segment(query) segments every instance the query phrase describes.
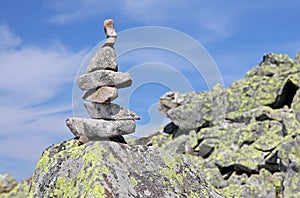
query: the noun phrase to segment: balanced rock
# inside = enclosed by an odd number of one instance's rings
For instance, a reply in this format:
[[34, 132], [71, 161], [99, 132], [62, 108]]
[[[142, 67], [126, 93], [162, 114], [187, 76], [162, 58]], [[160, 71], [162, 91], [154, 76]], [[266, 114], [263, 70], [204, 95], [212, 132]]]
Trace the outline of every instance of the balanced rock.
[[78, 137], [82, 135], [84, 135], [90, 140], [99, 140], [118, 136], [128, 134], [134, 133], [135, 131], [135, 125], [136, 127], [134, 120], [113, 120], [115, 121], [109, 120], [96, 119], [80, 118], [69, 118], [65, 121], [68, 127], [75, 136]]
[[117, 72], [110, 71], [106, 70], [98, 70], [93, 72], [79, 76], [77, 79], [77, 83], [80, 89], [83, 90], [87, 90], [97, 88], [103, 86], [114, 86], [117, 88], [122, 88], [130, 86], [132, 82], [131, 77], [129, 73]]
[[130, 73], [118, 72], [118, 69], [115, 51], [113, 47], [117, 35], [114, 26], [113, 21], [110, 19], [104, 21], [104, 28], [107, 40], [103, 46], [99, 49], [91, 60], [86, 70], [86, 74], [80, 75], [77, 79], [77, 84], [81, 90], [85, 91], [82, 97], [85, 101], [85, 106], [91, 119], [85, 118], [69, 118], [66, 120], [66, 124], [71, 131], [77, 138], [79, 145], [87, 143], [88, 141], [107, 140], [114, 141], [120, 143], [126, 143], [126, 142], [122, 135], [134, 133], [136, 125], [134, 119], [140, 119], [135, 113], [127, 109], [116, 104], [111, 104], [111, 102], [118, 97], [118, 88], [122, 88], [130, 86], [132, 83]]
[[114, 24], [112, 19], [108, 19], [104, 21], [104, 30], [107, 38], [108, 37], [117, 37], [117, 34], [114, 28]]
[[109, 19], [104, 21], [104, 29], [107, 39], [104, 44], [103, 47], [106, 46], [110, 46], [112, 47], [115, 43], [117, 36], [117, 34], [114, 28], [114, 24], [112, 19]]
[[90, 62], [88, 66], [87, 71], [88, 73], [91, 72], [98, 70], [108, 70], [117, 71], [118, 69], [116, 58], [116, 54], [114, 49], [110, 46], [104, 46], [100, 48]]
[[85, 100], [93, 102], [101, 103], [110, 102], [117, 98], [118, 97], [118, 93], [117, 88], [114, 87], [104, 86], [97, 89], [91, 89], [85, 92], [83, 96], [81, 97]]
[[91, 118], [98, 119], [118, 120], [131, 120], [136, 119], [136, 120], [140, 119], [140, 117], [136, 115], [136, 113], [127, 109], [116, 104], [108, 103], [99, 103], [89, 102], [85, 102], [84, 105], [87, 110], [88, 113]]

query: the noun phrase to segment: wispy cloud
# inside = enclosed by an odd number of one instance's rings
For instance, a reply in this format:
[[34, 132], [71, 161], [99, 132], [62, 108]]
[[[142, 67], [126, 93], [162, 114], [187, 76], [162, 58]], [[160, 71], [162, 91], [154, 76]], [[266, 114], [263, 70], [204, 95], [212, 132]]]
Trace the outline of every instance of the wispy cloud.
[[[237, 16], [234, 15], [233, 9], [239, 9], [234, 6], [230, 6], [226, 3], [218, 1], [218, 4], [201, 1], [191, 2], [186, 2], [175, 0], [164, 2], [156, 0], [145, 1], [131, 0], [119, 1], [121, 0], [114, 0], [106, 2], [79, 0], [70, 2], [65, 0], [61, 1], [56, 0], [46, 5], [53, 13], [49, 19], [50, 22], [58, 24], [62, 24], [75, 23], [84, 19], [95, 17], [103, 18], [104, 17], [111, 17], [119, 19], [121, 21], [125, 19], [129, 21], [144, 25], [158, 25], [176, 28], [181, 27], [183, 31], [186, 28], [201, 34], [204, 39], [212, 40], [213, 39], [226, 37], [232, 35]], [[108, 16], [108, 13], [113, 15]]]
[[[43, 48], [36, 46], [29, 46], [23, 45], [20, 37], [11, 32], [8, 26], [4, 25], [0, 25], [0, 113], [1, 117], [0, 126], [0, 158], [9, 158], [14, 159], [10, 164], [17, 163], [20, 159], [26, 164], [31, 164], [33, 172], [34, 165], [43, 149], [55, 141], [60, 141], [68, 136], [72, 137], [65, 125], [64, 120], [71, 115], [72, 85], [79, 65], [86, 52], [82, 51], [77, 53], [71, 52], [66, 49], [61, 45], [57, 43], [47, 48]], [[11, 170], [12, 173], [17, 170]]]
[[77, 0], [71, 1], [65, 0], [55, 0], [50, 2], [46, 2], [45, 6], [53, 11], [55, 13], [47, 20], [52, 23], [59, 24], [76, 23], [84, 19], [97, 16], [102, 16], [106, 14], [114, 9], [114, 7], [111, 3], [107, 3], [107, 1], [99, 1]]
[[0, 39], [1, 37], [0, 44], [0, 49], [5, 48], [9, 48], [18, 46], [21, 42], [21, 39], [17, 36], [11, 33], [8, 26], [3, 24], [0, 27]]

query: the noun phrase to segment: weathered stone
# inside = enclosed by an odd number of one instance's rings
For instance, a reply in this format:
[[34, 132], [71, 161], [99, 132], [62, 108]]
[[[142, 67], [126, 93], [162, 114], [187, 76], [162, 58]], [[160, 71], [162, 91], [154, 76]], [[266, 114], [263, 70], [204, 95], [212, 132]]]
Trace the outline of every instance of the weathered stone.
[[251, 175], [251, 177], [250, 178], [246, 180], [245, 184], [233, 184], [221, 189], [220, 191], [226, 195], [226, 197], [259, 197], [263, 198], [267, 197], [274, 198], [281, 197], [280, 194], [280, 180], [272, 175], [271, 173], [264, 169], [263, 169], [257, 174]]
[[177, 92], [168, 92], [161, 96], [160, 99], [160, 103], [159, 101], [158, 107], [160, 111], [163, 115], [167, 116], [167, 111], [171, 109], [175, 108], [182, 104], [183, 100], [183, 97], [181, 97], [182, 95]]
[[300, 197], [300, 171], [296, 172], [290, 169], [289, 169], [285, 176], [284, 175], [283, 186], [284, 190], [282, 194], [283, 194], [283, 197], [296, 198]]
[[102, 103], [110, 102], [117, 98], [118, 96], [118, 92], [117, 88], [114, 87], [104, 86], [97, 89], [91, 89], [85, 92], [83, 96], [81, 97], [85, 100], [93, 102]]
[[78, 140], [80, 144], [84, 144], [90, 141], [89, 140], [85, 135], [80, 135]]
[[228, 180], [228, 183], [233, 184], [235, 184], [242, 185], [246, 183], [248, 178], [247, 174], [244, 173], [240, 175], [236, 174], [236, 172], [234, 172], [230, 177]]
[[251, 145], [250, 146], [246, 145], [244, 145], [238, 152], [236, 156], [236, 159], [234, 163], [235, 165], [235, 171], [245, 173], [250, 173], [248, 174], [254, 173], [259, 170], [259, 164], [264, 160], [265, 156], [267, 156], [268, 153], [267, 152], [263, 152], [256, 149]]
[[99, 103], [89, 102], [85, 102], [84, 105], [90, 117], [96, 119], [118, 120], [127, 120], [134, 119], [138, 120], [141, 118], [140, 117], [136, 115], [136, 113], [127, 109], [116, 104], [110, 103]]
[[159, 105], [159, 109], [161, 113], [167, 115], [180, 129], [185, 131], [194, 130], [198, 128], [205, 127], [211, 123], [216, 122], [219, 120], [223, 120], [225, 116], [226, 110], [224, 106], [226, 102], [226, 94], [224, 89], [221, 85], [216, 85], [213, 89], [212, 93], [206, 92], [199, 93], [193, 92], [186, 94], [181, 94], [177, 92], [169, 92], [160, 98]]
[[295, 95], [293, 99], [292, 105], [292, 109], [293, 109], [295, 114], [295, 118], [300, 122], [300, 88]]
[[201, 171], [201, 175], [205, 180], [206, 181], [211, 184], [218, 189], [222, 188], [226, 186], [227, 186], [227, 181], [224, 180], [223, 177], [218, 168], [214, 167], [215, 168], [211, 168], [205, 167], [206, 168], [201, 168], [201, 166], [198, 166]]
[[118, 69], [117, 63], [115, 49], [114, 51], [113, 47], [107, 46], [103, 46], [97, 51], [95, 55], [91, 60], [87, 68], [87, 73], [89, 73], [98, 70], [108, 70], [117, 71]]
[[112, 47], [113, 47], [116, 41], [116, 37], [108, 37], [102, 46], [103, 47], [107, 46]]
[[0, 193], [3, 193], [11, 191], [17, 184], [15, 180], [11, 175], [7, 174], [0, 174]]
[[181, 136], [175, 139], [173, 140], [175, 141], [170, 141], [165, 144], [163, 148], [165, 150], [163, 151], [172, 152], [178, 154], [182, 154], [186, 153], [186, 146], [189, 140], [189, 136], [187, 135], [181, 135]]
[[268, 106], [261, 106], [247, 111], [233, 111], [229, 113], [226, 115], [226, 119], [232, 121], [232, 122], [245, 123], [249, 124], [248, 123], [256, 121], [273, 120], [282, 121], [283, 117], [282, 115], [283, 113], [283, 109], [277, 109], [275, 110]]
[[77, 83], [80, 89], [82, 90], [86, 90], [93, 89], [103, 86], [114, 86], [117, 88], [122, 88], [130, 86], [132, 82], [131, 77], [129, 73], [117, 72], [110, 71], [104, 70], [98, 70], [93, 72], [79, 76], [77, 79]]
[[121, 198], [130, 197], [210, 197], [219, 198], [224, 197], [202, 179], [200, 172], [185, 156], [166, 153], [159, 150], [154, 147], [138, 146], [129, 145], [106, 141], [89, 142], [81, 146], [77, 146], [76, 142], [72, 140], [54, 145], [45, 150], [38, 163], [34, 174], [29, 197], [119, 197]]
[[104, 30], [107, 38], [110, 37], [117, 37], [117, 34], [114, 28], [114, 24], [112, 19], [108, 19], [104, 21]]
[[27, 179], [26, 179], [21, 182], [17, 184], [16, 185], [12, 190], [7, 193], [0, 194], [0, 197], [3, 198], [25, 198], [29, 197], [29, 191], [31, 183], [31, 178]]
[[199, 156], [204, 157], [202, 158], [207, 158], [212, 152], [214, 148], [215, 147], [208, 145], [210, 144], [206, 144], [207, 139], [206, 141], [205, 139], [205, 142], [201, 142], [201, 143], [196, 149], [195, 147], [195, 151], [197, 151]]
[[280, 144], [280, 142], [284, 139], [284, 135], [282, 129], [282, 124], [276, 121], [269, 122], [269, 125], [272, 124], [274, 125], [272, 126], [271, 127], [270, 125], [269, 130], [264, 131], [254, 143], [252, 144], [254, 148], [255, 148], [262, 151], [270, 151]]
[[81, 135], [85, 135], [89, 140], [99, 140], [107, 138], [114, 137], [127, 134], [134, 133], [136, 124], [133, 120], [119, 120], [113, 121], [92, 119], [82, 118], [67, 118], [66, 123], [69, 128], [73, 134], [77, 137]]

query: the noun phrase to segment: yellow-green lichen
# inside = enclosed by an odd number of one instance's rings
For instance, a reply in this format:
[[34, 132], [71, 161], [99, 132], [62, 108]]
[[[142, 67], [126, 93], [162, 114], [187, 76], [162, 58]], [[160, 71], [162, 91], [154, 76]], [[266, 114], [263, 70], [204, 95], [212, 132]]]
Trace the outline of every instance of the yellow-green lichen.
[[187, 197], [188, 198], [199, 198], [199, 195], [195, 192], [190, 192]]
[[130, 177], [130, 182], [134, 187], [137, 186], [138, 182], [137, 181], [134, 177]]

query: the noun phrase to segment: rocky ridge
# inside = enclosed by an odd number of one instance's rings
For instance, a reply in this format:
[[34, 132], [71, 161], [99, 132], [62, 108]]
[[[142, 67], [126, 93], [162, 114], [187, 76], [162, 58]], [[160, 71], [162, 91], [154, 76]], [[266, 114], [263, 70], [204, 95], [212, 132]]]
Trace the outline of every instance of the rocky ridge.
[[153, 132], [149, 136], [136, 140], [126, 140], [131, 143], [127, 145], [122, 135], [134, 132], [135, 124], [134, 119], [138, 119], [135, 113], [116, 104], [111, 103], [117, 96], [117, 89], [131, 85], [130, 74], [119, 72], [113, 47], [117, 36], [111, 20], [107, 20], [104, 24], [107, 40], [92, 59], [87, 69], [87, 73], [77, 78], [78, 85], [84, 92], [85, 106], [91, 118], [68, 118], [67, 125], [76, 138], [50, 146], [43, 153], [37, 165], [33, 178], [26, 180], [15, 186], [13, 178], [3, 182], [4, 189], [11, 184], [10, 193], [1, 194], [1, 197], [218, 197], [299, 197], [300, 175], [300, 60], [300, 53], [294, 60], [283, 54], [266, 54], [262, 62], [247, 73], [246, 77], [233, 83], [227, 88], [217, 85], [209, 92], [195, 92], [183, 94], [176, 92], [169, 92], [161, 97], [159, 107], [161, 112], [172, 120], [170, 124]]
[[217, 85], [209, 92], [194, 92], [182, 94], [177, 92], [168, 92], [160, 98], [159, 107], [161, 112], [172, 120], [168, 125], [146, 137], [133, 141], [137, 144], [147, 144], [162, 148], [167, 151], [182, 154], [194, 161], [204, 179], [229, 197], [266, 197], [270, 198], [285, 197], [300, 197], [300, 88], [300, 52], [294, 60], [283, 54], [266, 54], [260, 64], [247, 72], [246, 77], [233, 83], [227, 88]]

